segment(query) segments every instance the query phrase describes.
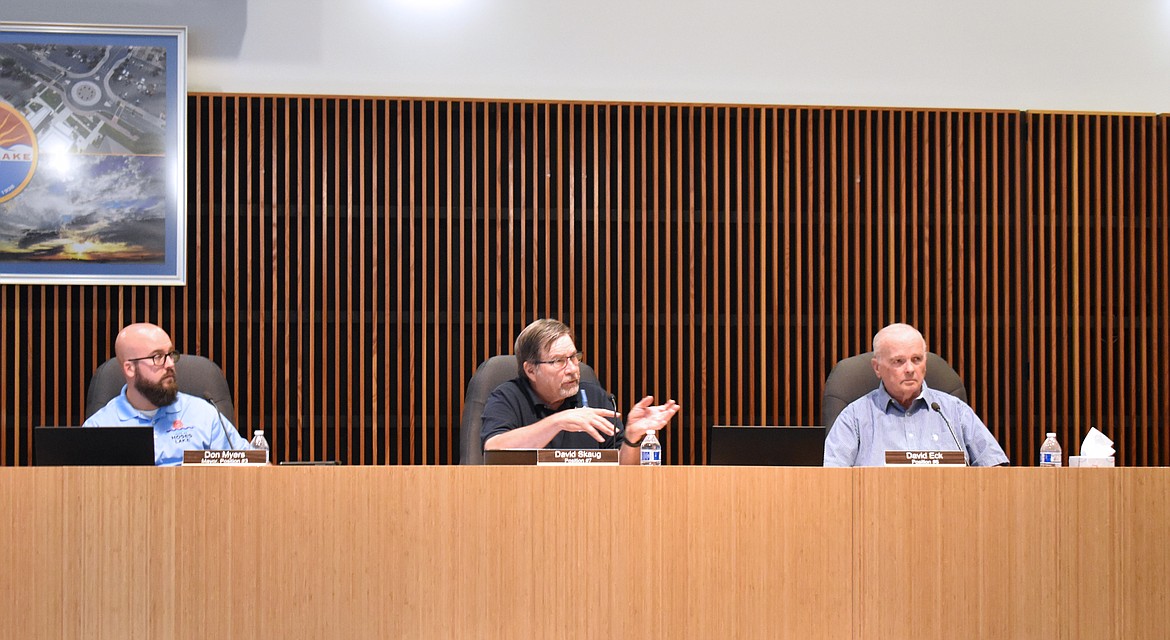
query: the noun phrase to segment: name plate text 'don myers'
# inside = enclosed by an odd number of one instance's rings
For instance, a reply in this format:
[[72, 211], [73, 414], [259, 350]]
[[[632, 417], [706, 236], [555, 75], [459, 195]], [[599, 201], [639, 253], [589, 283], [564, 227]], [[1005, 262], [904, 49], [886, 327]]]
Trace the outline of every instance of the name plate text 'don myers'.
[[885, 462], [886, 466], [901, 465], [957, 466], [967, 466], [963, 452], [959, 451], [885, 451]]
[[186, 450], [183, 457], [183, 465], [263, 465], [267, 463], [265, 450]]
[[537, 455], [537, 465], [572, 464], [586, 464], [619, 465], [619, 452], [615, 449], [551, 449], [549, 450], [538, 450]]

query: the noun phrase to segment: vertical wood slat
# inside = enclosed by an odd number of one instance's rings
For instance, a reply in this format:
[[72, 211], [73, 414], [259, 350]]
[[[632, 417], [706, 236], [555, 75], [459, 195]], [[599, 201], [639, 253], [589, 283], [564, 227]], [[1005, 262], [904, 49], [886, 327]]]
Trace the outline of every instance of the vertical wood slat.
[[[360, 315], [355, 316], [356, 308], [353, 292], [354, 274], [350, 272], [342, 276], [342, 269], [337, 269], [338, 293], [344, 292], [344, 323], [338, 321], [339, 333], [345, 338], [337, 340], [345, 352], [352, 355], [346, 359], [346, 367], [339, 367], [338, 395], [346, 400], [343, 414], [348, 416], [345, 445], [350, 463], [359, 462], [364, 458], [364, 448], [354, 445], [355, 441], [365, 441], [359, 435], [361, 429], [365, 424], [365, 411], [355, 411], [354, 398], [366, 398], [364, 380], [354, 380], [354, 371], [359, 368], [358, 362], [365, 360], [365, 352], [358, 349], [355, 339], [355, 324], [359, 329], [363, 321]], [[338, 231], [338, 264], [358, 265], [360, 270], [361, 261], [354, 259], [353, 239], [356, 222], [354, 212], [360, 206], [355, 200], [353, 190], [357, 177], [353, 169], [354, 164], [351, 160], [345, 162], [344, 171], [338, 171], [338, 192], [344, 196], [343, 204], [344, 216], [339, 213], [336, 218], [340, 227]], [[355, 138], [362, 140], [355, 132], [355, 100], [345, 100], [345, 133], [346, 145], [352, 148]], [[364, 166], [360, 171], [363, 176], [366, 170]], [[355, 434], [355, 422], [359, 433]], [[365, 160], [358, 156], [359, 162]]]
[[[451, 266], [456, 262], [453, 237], [457, 228], [462, 232], [462, 224], [457, 224], [455, 219], [456, 209], [461, 213], [465, 210], [462, 205], [456, 208], [454, 191], [457, 179], [461, 188], [463, 182], [461, 173], [457, 171], [454, 162], [463, 162], [462, 144], [458, 156], [454, 154], [456, 137], [462, 142], [463, 136], [456, 136], [454, 130], [457, 103], [446, 101], [445, 106], [447, 121], [445, 136], [445, 148], [446, 164], [444, 171], [447, 176], [444, 200], [445, 204], [447, 233], [445, 239], [446, 282], [451, 283], [457, 282]], [[445, 444], [440, 459], [458, 459], [458, 453], [454, 446], [456, 429], [454, 425], [458, 424], [458, 416], [453, 412], [463, 396], [463, 384], [445, 384], [442, 372], [448, 368], [441, 366], [437, 369], [437, 381], [444, 389], [445, 421], [444, 436]], [[453, 341], [456, 335], [462, 336], [462, 332], [455, 329], [454, 318], [464, 313], [463, 305], [454, 303], [458, 297], [452, 288], [448, 287], [446, 293], [445, 332], [445, 348], [449, 358], [457, 353], [460, 357], [454, 362], [464, 363], [463, 354]], [[461, 117], [458, 121], [461, 129], [463, 124]], [[460, 391], [458, 396], [453, 395], [455, 391]], [[461, 285], [459, 291], [464, 291]]]
[[[439, 155], [437, 149], [439, 141], [437, 101], [425, 101], [423, 113], [424, 130], [428, 132], [419, 142], [422, 157], [419, 170], [425, 186], [421, 189], [423, 201], [419, 209], [420, 217], [419, 227], [423, 235], [420, 245], [423, 266], [419, 288], [422, 293], [420, 342], [424, 351], [438, 350], [437, 324], [438, 320], [435, 308], [438, 295], [435, 276], [438, 235], [439, 204], [437, 200], [438, 178], [436, 169]], [[438, 403], [438, 387], [431, 375], [435, 363], [433, 358], [422, 358], [419, 363], [421, 372], [423, 408], [422, 414], [424, 422], [433, 426], [419, 430], [421, 443], [419, 449], [424, 456], [437, 451], [437, 433], [441, 427], [436, 419], [440, 411]]]
[[279, 459], [336, 458], [352, 464], [457, 462], [460, 401], [473, 367], [489, 355], [510, 351], [515, 332], [535, 316], [560, 315], [573, 324], [608, 386], [628, 405], [645, 393], [678, 397], [685, 409], [665, 436], [670, 463], [703, 463], [710, 424], [817, 423], [823, 377], [836, 359], [868, 348], [873, 330], [894, 319], [918, 322], [935, 348], [961, 369], [975, 406], [1018, 464], [1031, 464], [1044, 430], [1057, 430], [1071, 455], [1087, 426], [1097, 426], [1119, 442], [1120, 463], [1167, 464], [1170, 444], [1159, 429], [1165, 414], [1167, 282], [1167, 124], [1164, 116], [754, 107], [548, 104], [295, 97], [191, 96], [188, 287], [6, 286], [0, 289], [5, 429], [0, 437], [3, 464], [29, 464], [32, 425], [81, 421], [88, 373], [109, 356], [114, 334], [125, 321], [148, 319], [168, 324], [181, 348], [220, 361], [231, 380], [242, 434], [264, 427]]
[[[1030, 259], [1032, 237], [1029, 225], [1032, 216], [1025, 215], [1025, 197], [1018, 188], [1012, 194], [1012, 217], [1015, 241], [1012, 250], [1016, 290], [1016, 302], [1012, 316], [1016, 330], [1015, 337], [1015, 356], [1012, 360], [1012, 365], [1022, 381], [1028, 388], [1028, 392], [1016, 389], [1016, 401], [1011, 407], [1009, 418], [1022, 415], [1034, 406], [1030, 393], [1033, 385], [1027, 384], [1031, 363], [1028, 356], [1033, 348], [1032, 338], [1034, 334], [1028, 302], [1032, 289], [1025, 284], [1025, 279], [1034, 279], [1034, 270]], [[1012, 134], [1010, 149], [1012, 164], [1011, 184], [1021, 184], [1024, 179], [1022, 155], [1022, 118], [1012, 117], [1016, 125]], [[1005, 445], [1014, 451], [1030, 451], [1017, 422], [1008, 424]], [[1003, 380], [1003, 387], [1008, 388], [1009, 381]]]
[[[318, 294], [317, 273], [319, 268], [317, 255], [318, 229], [317, 219], [321, 215], [318, 200], [319, 187], [317, 177], [318, 155], [311, 145], [298, 145], [300, 155], [298, 165], [307, 168], [307, 193], [303, 186], [298, 191], [298, 208], [302, 209], [302, 220], [306, 221], [307, 238], [299, 263], [308, 269], [303, 298], [298, 294], [300, 305], [298, 316], [306, 320], [298, 326], [299, 349], [307, 356], [302, 358], [301, 380], [300, 388], [305, 400], [304, 409], [305, 420], [300, 421], [301, 428], [298, 440], [297, 459], [313, 459], [318, 456], [317, 444], [325, 427], [316, 425], [321, 394], [317, 389], [317, 370], [320, 351], [312, 333], [317, 321]], [[302, 139], [317, 140], [319, 126], [317, 114], [308, 101], [302, 99], [300, 107], [307, 113], [300, 120], [309, 124]]]
[[[247, 310], [262, 309], [256, 302], [255, 295], [265, 287], [265, 277], [269, 269], [259, 269], [254, 257], [257, 244], [255, 214], [266, 209], [267, 201], [261, 194], [267, 191], [254, 180], [255, 173], [251, 169], [262, 159], [254, 156], [253, 150], [266, 148], [266, 140], [263, 136], [264, 128], [256, 126], [256, 121], [263, 116], [257, 100], [249, 99], [243, 127], [246, 133], [243, 137], [245, 144], [243, 164], [250, 168], [245, 177], [244, 198], [237, 204], [246, 216], [244, 223], [242, 259], [243, 265], [240, 272], [257, 274], [257, 278], [248, 278], [243, 288], [243, 297]], [[248, 394], [244, 398], [237, 392], [232, 395], [244, 404], [245, 414], [260, 413], [253, 410], [253, 401], [258, 397], [264, 397], [263, 389], [267, 373], [254, 358], [259, 354], [262, 358], [263, 348], [242, 350], [238, 341], [234, 346], [235, 353], [243, 359], [242, 370], [259, 371], [257, 388], [261, 390], [258, 395]], [[242, 340], [244, 344], [255, 344], [254, 322], [244, 323], [243, 331], [235, 331], [237, 341]], [[242, 310], [237, 310], [237, 320], [244, 315]], [[261, 312], [261, 328], [265, 325]], [[236, 375], [237, 388], [241, 377]]]
[[[371, 150], [367, 141], [376, 135], [376, 123], [373, 118], [377, 111], [377, 104], [368, 109], [363, 103], [359, 112], [360, 132], [358, 155], [366, 168], [359, 171], [358, 177], [359, 185], [359, 218], [358, 251], [359, 255], [358, 352], [363, 356], [358, 359], [357, 374], [364, 396], [369, 398], [370, 406], [368, 410], [363, 407], [359, 430], [359, 444], [363, 460], [375, 459], [380, 439], [379, 429], [375, 426], [382, 423], [372, 418], [379, 413], [379, 394], [378, 377], [371, 372], [378, 361], [372, 349], [378, 342], [378, 325], [370, 319], [371, 308], [379, 308], [381, 289], [369, 273], [373, 264], [378, 264], [378, 243], [368, 240], [377, 236], [377, 221], [384, 219], [377, 211], [377, 198], [369, 194], [377, 193], [382, 159], [370, 157]], [[369, 156], [369, 163], [363, 161]]]
[[[1170, 310], [1170, 301], [1163, 297], [1155, 297], [1151, 294], [1165, 288], [1170, 279], [1170, 258], [1165, 254], [1170, 246], [1170, 231], [1166, 222], [1166, 212], [1170, 210], [1170, 126], [1170, 117], [1162, 114], [1152, 125], [1153, 150], [1146, 150], [1145, 156], [1154, 156], [1156, 161], [1148, 164], [1152, 191], [1147, 216], [1149, 231], [1148, 237], [1151, 248], [1148, 260], [1143, 261], [1143, 266], [1153, 264], [1151, 282], [1142, 295], [1149, 300], [1149, 322], [1144, 332], [1152, 337], [1150, 362], [1162, 363], [1163, 350], [1170, 341], [1166, 319]], [[1170, 439], [1158, 425], [1157, 417], [1166, 415], [1170, 398], [1163, 383], [1151, 385], [1151, 404], [1144, 431], [1150, 436], [1151, 445], [1146, 450], [1146, 463], [1151, 465], [1160, 464], [1156, 461], [1170, 459]], [[1166, 378], [1155, 374], [1152, 366], [1146, 375], [1161, 383]], [[1141, 157], [1138, 162], [1144, 162], [1147, 157]], [[1161, 375], [1165, 371], [1160, 369], [1156, 373]]]
[[[402, 101], [387, 102], [386, 109], [386, 131], [383, 140], [388, 155], [393, 154], [393, 162], [388, 162], [386, 173], [386, 190], [382, 200], [384, 204], [384, 217], [393, 217], [393, 222], [387, 221], [384, 241], [387, 246], [386, 263], [393, 266], [394, 280], [386, 275], [385, 298], [386, 313], [390, 311], [390, 300], [394, 300], [393, 317], [403, 318], [403, 259], [406, 254], [402, 247], [403, 231], [403, 116]], [[403, 322], [395, 322], [393, 334], [387, 326], [385, 343], [383, 371], [393, 370], [394, 375], [387, 375], [385, 388], [387, 400], [385, 414], [394, 418], [385, 420], [390, 432], [386, 434], [385, 461], [403, 464], [402, 436], [404, 432], [402, 420], [403, 394], [408, 385], [403, 384], [404, 358], [394, 356], [400, 352], [403, 341]], [[394, 459], [389, 455], [393, 447]], [[391, 174], [390, 165], [394, 168]]]
[[[224, 239], [235, 247], [235, 251], [227, 252], [230, 270], [226, 269], [221, 273], [221, 287], [230, 292], [223, 308], [230, 312], [222, 316], [221, 333], [223, 340], [223, 354], [216, 362], [225, 362], [231, 371], [242, 371], [241, 358], [246, 356], [240, 352], [241, 334], [248, 330], [240, 321], [243, 306], [241, 302], [241, 289], [250, 285], [252, 279], [231, 281], [227, 274], [243, 273], [241, 262], [247, 255], [247, 239], [241, 236], [242, 209], [247, 203], [247, 195], [240, 182], [249, 183], [251, 171], [240, 171], [240, 167], [248, 166], [245, 162], [249, 148], [246, 121], [251, 115], [247, 97], [237, 96], [233, 99], [233, 126], [238, 131], [243, 130], [244, 136], [235, 136], [231, 145], [232, 167], [237, 169], [230, 173], [231, 193], [236, 195], [224, 204], [225, 227], [230, 230], [230, 240]], [[249, 400], [240, 397], [241, 376], [231, 377], [233, 396], [243, 401], [246, 413]], [[245, 143], [241, 149], [241, 140]]]
[[[1126, 256], [1125, 272], [1136, 276], [1131, 278], [1122, 277], [1122, 281], [1129, 280], [1127, 294], [1134, 303], [1138, 318], [1145, 318], [1148, 314], [1146, 300], [1140, 294], [1147, 279], [1146, 271], [1140, 268], [1145, 258], [1144, 225], [1134, 225], [1124, 235], [1122, 254]], [[1149, 415], [1147, 367], [1148, 344], [1145, 338], [1145, 321], [1138, 320], [1128, 333], [1127, 350], [1134, 355], [1134, 362], [1129, 368], [1133, 375], [1129, 378], [1137, 396], [1137, 416]], [[1135, 171], [1125, 183], [1125, 198], [1137, 211], [1145, 211], [1148, 206], [1144, 192], [1146, 167], [1135, 163], [1136, 150], [1146, 148], [1145, 142], [1147, 121], [1134, 119], [1134, 127], [1129, 131], [1128, 141], [1129, 151], [1126, 157], [1127, 164], [1135, 167]], [[1146, 464], [1149, 447], [1148, 432], [1141, 430], [1134, 434], [1136, 438], [1132, 445], [1139, 453], [1136, 464]]]
[[[291, 329], [295, 298], [291, 294], [291, 264], [299, 244], [293, 244], [293, 225], [281, 225], [278, 221], [296, 219], [300, 212], [293, 208], [290, 187], [292, 154], [289, 143], [291, 136], [291, 115], [295, 101], [287, 97], [274, 97], [270, 115], [273, 129], [273, 142], [283, 153], [275, 154], [271, 167], [272, 212], [269, 221], [272, 228], [272, 244], [278, 263], [273, 272], [274, 287], [267, 312], [274, 325], [271, 336], [272, 369], [273, 373], [272, 390], [289, 407], [297, 406], [296, 395], [288, 390], [295, 388], [293, 379]], [[298, 430], [296, 423], [286, 423], [284, 432], [278, 434], [271, 418], [267, 421], [261, 420], [260, 424], [269, 435], [273, 455], [288, 459], [291, 452], [288, 432]]]
[[[331, 231], [333, 258], [332, 262], [325, 256], [324, 263], [338, 266], [350, 264], [350, 255], [345, 249], [343, 238], [347, 238], [352, 229], [352, 210], [349, 198], [351, 182], [349, 178], [347, 159], [339, 151], [334, 157], [330, 191], [333, 195], [333, 209], [328, 214], [333, 223]], [[333, 384], [332, 397], [334, 412], [347, 417], [345, 421], [336, 421], [333, 431], [333, 442], [338, 451], [344, 449], [346, 454], [336, 456], [348, 465], [360, 461], [349, 444], [352, 434], [352, 427], [355, 416], [351, 407], [354, 393], [358, 391], [347, 384], [347, 377], [352, 361], [349, 357], [337, 360], [336, 366], [331, 367]], [[332, 268], [331, 300], [333, 332], [333, 343], [340, 353], [354, 357], [350, 333], [345, 329], [352, 318], [351, 299], [344, 295], [351, 280], [348, 271], [343, 285], [342, 268]], [[351, 99], [342, 99], [335, 107], [333, 129], [336, 140], [334, 144], [340, 147], [344, 139], [346, 146], [353, 143], [349, 108]]]
[[[1023, 363], [1019, 370], [1021, 378], [1017, 384], [1023, 387], [1021, 395], [1024, 399], [1024, 406], [1030, 409], [1040, 407], [1038, 389], [1045, 363], [1042, 358], [1037, 357], [1037, 336], [1040, 330], [1037, 324], [1037, 302], [1043, 297], [1045, 280], [1041, 277], [1036, 258], [1045, 237], [1043, 231], [1044, 201], [1038, 188], [1017, 189], [1022, 192], [1021, 209], [1029, 213], [1022, 215], [1024, 222], [1021, 239], [1024, 248], [1023, 271], [1030, 277], [1030, 284], [1021, 284], [1026, 291], [1023, 307], [1019, 317], [1020, 327], [1023, 337], [1022, 351]], [[1019, 175], [1020, 183], [1027, 185], [1036, 184], [1037, 168], [1035, 149], [1043, 143], [1037, 142], [1040, 132], [1034, 118], [1026, 115], [1021, 121], [1021, 130], [1026, 130], [1032, 143], [1025, 145], [1017, 136], [1017, 155], [1022, 158], [1023, 169]], [[1015, 451], [1030, 451], [1033, 436], [1023, 434], [1021, 429], [1017, 439], [1008, 445]], [[1040, 412], [1035, 418], [1035, 429], [1044, 430], [1047, 422], [1044, 412]]]
[[[792, 146], [794, 172], [790, 182], [785, 183], [794, 193], [791, 214], [796, 252], [794, 265], [803, 265], [812, 258], [812, 253], [806, 247], [810, 246], [807, 236], [811, 225], [811, 215], [805, 210], [808, 187], [814, 177], [806, 165], [808, 131], [811, 127], [811, 111], [799, 108], [793, 115], [794, 140]], [[811, 300], [812, 282], [806, 282], [803, 269], [788, 272], [793, 284], [795, 305], [794, 314], [796, 351], [794, 359], [796, 363], [803, 363], [811, 360], [807, 347], [813, 343], [808, 333], [811, 305], [806, 301]], [[795, 388], [793, 392], [794, 404], [792, 411], [796, 416], [806, 414], [806, 381], [798, 364], [788, 380]]]

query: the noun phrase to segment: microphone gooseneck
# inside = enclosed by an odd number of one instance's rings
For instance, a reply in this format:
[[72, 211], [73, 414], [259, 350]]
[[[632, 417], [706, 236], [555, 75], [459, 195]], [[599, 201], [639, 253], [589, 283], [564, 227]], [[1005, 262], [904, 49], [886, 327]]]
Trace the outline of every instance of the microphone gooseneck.
[[950, 422], [942, 411], [938, 402], [934, 402], [929, 406], [933, 411], [937, 412], [944, 421], [958, 449], [963, 453], [965, 464], [969, 466], [970, 462], [965, 447], [960, 443], [954, 430]]
[[[619, 428], [615, 421], [614, 443], [613, 441], [612, 449], [620, 449], [624, 435], [624, 422], [623, 428]], [[590, 406], [588, 402], [586, 391], [582, 387], [579, 391], [579, 406], [586, 408]], [[607, 399], [609, 400], [610, 408], [617, 414], [616, 397], [612, 394], [608, 394]], [[610, 418], [611, 422], [617, 419]]]
[[219, 418], [221, 428], [224, 434], [227, 449], [232, 449], [232, 441], [226, 427], [226, 420], [219, 408], [217, 403], [213, 399], [209, 393], [203, 393], [202, 398], [214, 407]]
[[[614, 449], [620, 449], [624, 440], [625, 425], [623, 420], [620, 424], [617, 421], [621, 418], [615, 418]], [[616, 397], [612, 393], [607, 396], [612, 410], [617, 413]]]

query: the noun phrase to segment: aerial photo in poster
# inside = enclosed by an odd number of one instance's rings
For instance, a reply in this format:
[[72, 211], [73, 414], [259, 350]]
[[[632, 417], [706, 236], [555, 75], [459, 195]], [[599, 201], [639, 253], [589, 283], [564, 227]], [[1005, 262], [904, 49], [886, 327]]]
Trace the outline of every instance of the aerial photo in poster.
[[184, 80], [185, 29], [177, 27], [112, 27], [0, 23], [0, 283], [184, 284], [185, 173], [184, 146], [185, 84]]

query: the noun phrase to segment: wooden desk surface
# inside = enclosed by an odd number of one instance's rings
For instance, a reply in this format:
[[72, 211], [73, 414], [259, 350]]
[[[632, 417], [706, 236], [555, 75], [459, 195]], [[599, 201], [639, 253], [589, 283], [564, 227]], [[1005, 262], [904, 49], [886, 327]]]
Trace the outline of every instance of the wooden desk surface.
[[946, 638], [1161, 638], [1170, 626], [1170, 518], [1170, 469], [844, 469], [696, 467], [631, 468], [563, 467], [0, 468], [0, 551], [0, 638], [296, 637], [301, 638], [655, 638]]

